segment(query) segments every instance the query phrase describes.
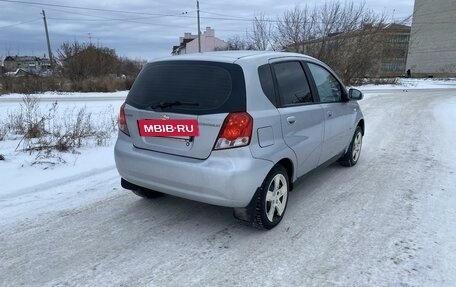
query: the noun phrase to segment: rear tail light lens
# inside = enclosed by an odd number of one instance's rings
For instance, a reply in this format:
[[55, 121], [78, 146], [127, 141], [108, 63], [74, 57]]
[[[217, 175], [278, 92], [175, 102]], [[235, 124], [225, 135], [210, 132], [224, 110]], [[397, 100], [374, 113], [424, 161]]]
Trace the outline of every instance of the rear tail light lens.
[[230, 113], [226, 118], [223, 124], [216, 142], [214, 148], [214, 150], [226, 149], [245, 146], [249, 145], [251, 139], [253, 126], [253, 120], [251, 116], [245, 112], [240, 113]]
[[125, 107], [126, 103], [123, 103], [120, 108], [120, 110], [118, 122], [119, 130], [123, 132], [124, 133], [129, 136], [130, 135], [129, 132], [126, 119], [125, 112]]

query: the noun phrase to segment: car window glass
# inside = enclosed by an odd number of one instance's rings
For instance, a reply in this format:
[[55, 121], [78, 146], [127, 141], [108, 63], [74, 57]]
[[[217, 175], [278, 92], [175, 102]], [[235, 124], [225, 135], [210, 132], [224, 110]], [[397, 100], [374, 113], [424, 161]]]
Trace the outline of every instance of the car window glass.
[[342, 91], [340, 83], [337, 80], [331, 73], [324, 68], [316, 64], [308, 63], [308, 66], [313, 76], [320, 98], [320, 102], [337, 102], [342, 100]]
[[165, 61], [150, 63], [145, 66], [136, 79], [128, 95], [126, 100], [128, 104], [141, 109], [147, 109], [158, 105], [161, 103], [183, 103], [185, 104], [172, 105], [168, 106], [164, 111], [178, 113], [199, 115], [217, 113], [245, 111], [246, 106], [245, 101], [245, 84], [244, 75], [240, 66], [233, 64], [212, 62], [194, 61]]
[[303, 69], [299, 62], [289, 61], [291, 62], [287, 62], [277, 63], [273, 65], [277, 81], [278, 90], [283, 106], [300, 104], [313, 102], [313, 100], [307, 79]]
[[275, 96], [274, 86], [272, 74], [271, 69], [269, 64], [266, 64], [259, 67], [258, 70], [259, 77], [263, 92], [264, 92], [267, 97], [271, 102], [275, 106], [277, 106], [277, 102]]

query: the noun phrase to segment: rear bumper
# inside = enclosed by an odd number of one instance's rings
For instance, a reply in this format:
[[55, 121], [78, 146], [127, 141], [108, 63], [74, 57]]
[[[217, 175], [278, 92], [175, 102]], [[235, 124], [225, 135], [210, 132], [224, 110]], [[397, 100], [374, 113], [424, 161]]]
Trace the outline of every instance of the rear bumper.
[[272, 162], [260, 159], [253, 159], [249, 147], [238, 148], [227, 150], [213, 151], [208, 159], [201, 160], [166, 154], [135, 148], [126, 136], [120, 135], [115, 146], [115, 160], [119, 174], [128, 181], [139, 186], [180, 197], [216, 205], [231, 207], [244, 207], [248, 205], [255, 192], [273, 166]]

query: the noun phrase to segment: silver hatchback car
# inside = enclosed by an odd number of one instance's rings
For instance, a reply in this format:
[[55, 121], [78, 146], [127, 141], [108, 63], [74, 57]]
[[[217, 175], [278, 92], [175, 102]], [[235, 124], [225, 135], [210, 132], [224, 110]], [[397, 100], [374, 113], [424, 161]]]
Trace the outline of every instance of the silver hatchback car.
[[313, 58], [300, 54], [276, 52], [226, 51], [163, 58], [146, 64], [138, 76], [120, 110], [118, 138], [115, 147], [115, 159], [122, 186], [145, 198], [157, 197], [163, 193], [220, 206], [233, 207], [235, 217], [247, 221], [260, 228], [271, 229], [279, 223], [285, 214], [289, 193], [297, 179], [315, 168], [338, 160], [343, 166], [354, 166], [359, 159], [365, 126], [363, 116], [357, 101], [364, 96], [356, 89], [347, 90], [332, 70], [325, 64]]

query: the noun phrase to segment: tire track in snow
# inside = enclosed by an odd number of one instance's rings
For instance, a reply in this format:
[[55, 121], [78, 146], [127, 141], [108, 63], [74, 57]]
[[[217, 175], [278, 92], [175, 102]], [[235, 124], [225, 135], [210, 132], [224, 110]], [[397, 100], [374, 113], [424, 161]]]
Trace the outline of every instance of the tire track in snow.
[[86, 180], [87, 178], [95, 176], [110, 171], [115, 170], [115, 166], [112, 165], [107, 167], [93, 169], [89, 171], [80, 173], [70, 176], [55, 180], [48, 181], [34, 186], [11, 191], [11, 192], [0, 195], [0, 201], [4, 201], [9, 200], [13, 198], [25, 195], [29, 193], [34, 193], [43, 191], [52, 188], [73, 183], [74, 182], [80, 180]]
[[26, 188], [9, 193], [0, 198], [0, 226], [6, 226], [12, 223], [19, 221], [33, 218], [35, 220], [39, 218], [44, 214], [52, 214], [66, 210], [73, 210], [104, 199], [119, 193], [120, 187], [119, 177], [113, 165], [108, 167], [95, 169], [89, 172], [85, 172], [59, 179], [46, 182], [33, 187]]

